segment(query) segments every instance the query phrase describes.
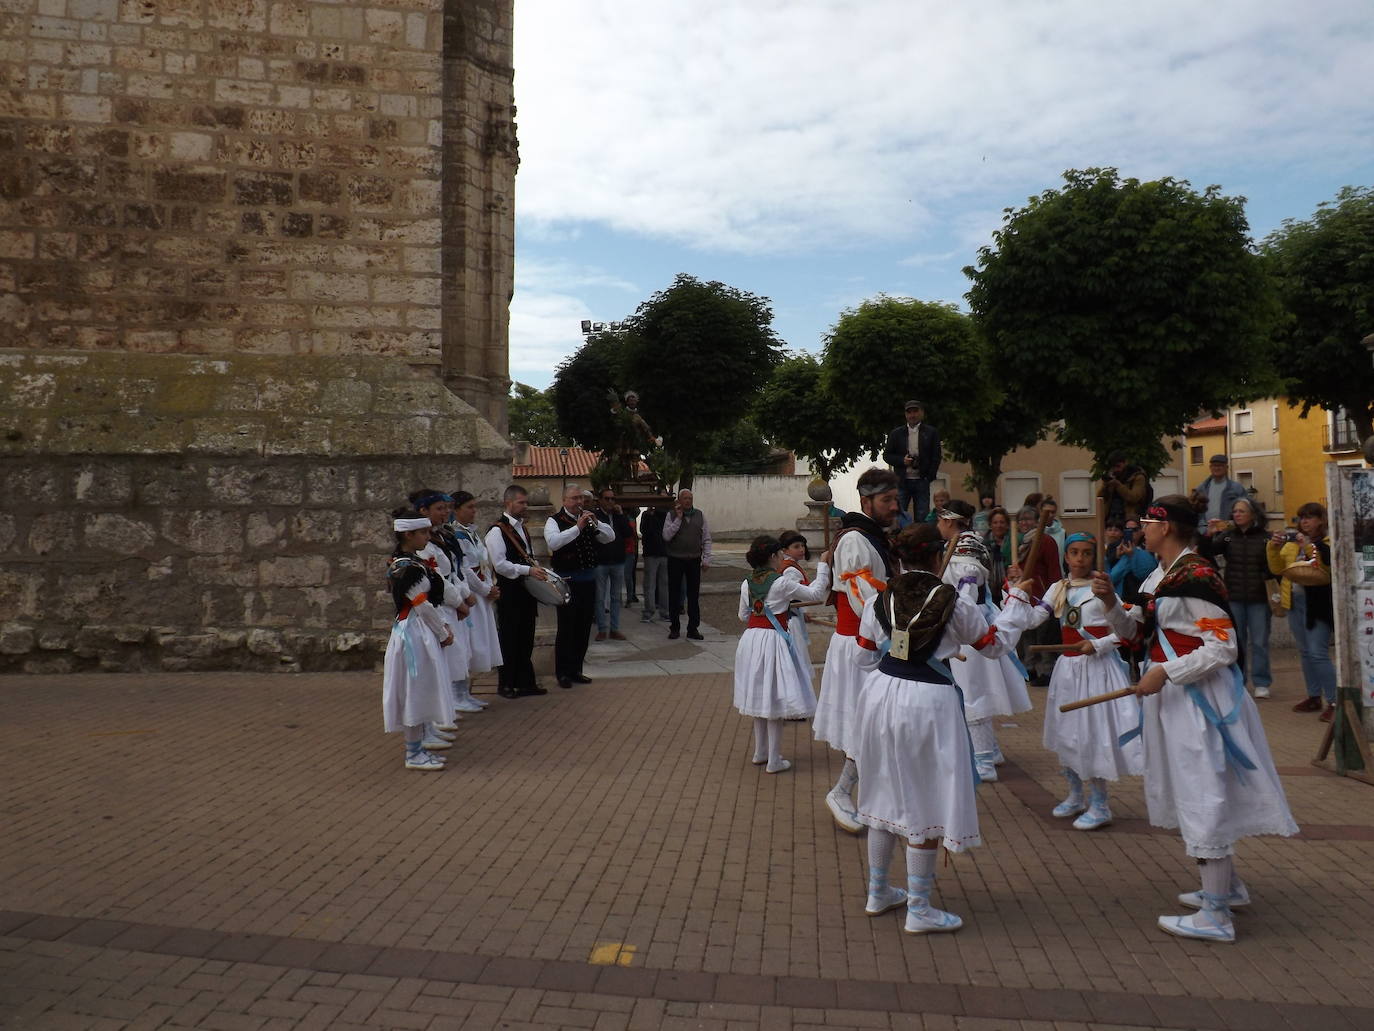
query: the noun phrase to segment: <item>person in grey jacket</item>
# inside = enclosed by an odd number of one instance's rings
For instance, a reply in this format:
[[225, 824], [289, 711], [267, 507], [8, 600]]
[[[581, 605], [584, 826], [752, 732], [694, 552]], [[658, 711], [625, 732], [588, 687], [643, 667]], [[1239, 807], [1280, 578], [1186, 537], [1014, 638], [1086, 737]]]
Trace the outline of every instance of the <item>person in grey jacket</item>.
[[1231, 522], [1217, 528], [1211, 536], [1200, 539], [1199, 551], [1206, 557], [1224, 559], [1223, 579], [1227, 589], [1237, 638], [1238, 658], [1242, 671], [1248, 673], [1256, 698], [1269, 698], [1272, 681], [1269, 653], [1270, 623], [1271, 614], [1266, 580], [1270, 576], [1266, 552], [1268, 537], [1265, 514], [1258, 505], [1246, 496], [1235, 501], [1231, 511]]
[[680, 617], [683, 584], [686, 584], [687, 622], [687, 638], [695, 640], [704, 639], [699, 631], [700, 617], [699, 595], [702, 571], [710, 565], [712, 542], [708, 525], [703, 513], [694, 507], [691, 489], [682, 489], [677, 494], [675, 507], [666, 517], [662, 533], [667, 554], [670, 629], [668, 639], [677, 639], [680, 635]]
[[1215, 530], [1223, 527], [1230, 515], [1236, 501], [1248, 497], [1247, 489], [1239, 482], [1228, 478], [1228, 457], [1222, 453], [1211, 456], [1209, 463], [1210, 477], [1202, 482], [1193, 492], [1194, 503], [1200, 506], [1205, 504], [1206, 508], [1200, 520], [1200, 534], [1205, 537], [1210, 536]]

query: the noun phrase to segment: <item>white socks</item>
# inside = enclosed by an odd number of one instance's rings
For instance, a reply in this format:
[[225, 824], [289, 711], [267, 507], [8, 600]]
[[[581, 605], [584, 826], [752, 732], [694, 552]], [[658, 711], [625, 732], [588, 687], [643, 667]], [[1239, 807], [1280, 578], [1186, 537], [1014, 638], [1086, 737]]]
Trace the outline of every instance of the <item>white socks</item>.
[[756, 765], [762, 765], [768, 761], [768, 721], [763, 718], [755, 717], [752, 722], [753, 726], [754, 748], [752, 762]]
[[847, 756], [836, 784], [832, 790], [841, 794], [852, 797], [854, 787], [857, 783], [858, 779], [857, 767], [853, 758]]
[[1220, 899], [1227, 899], [1232, 895], [1234, 859], [1229, 856], [1222, 859], [1207, 859], [1201, 865], [1202, 892]]
[[922, 849], [908, 844], [906, 856], [908, 876], [934, 877], [938, 848]]
[[997, 748], [995, 729], [991, 718], [968, 722], [968, 727], [974, 751], [978, 754], [994, 754]]

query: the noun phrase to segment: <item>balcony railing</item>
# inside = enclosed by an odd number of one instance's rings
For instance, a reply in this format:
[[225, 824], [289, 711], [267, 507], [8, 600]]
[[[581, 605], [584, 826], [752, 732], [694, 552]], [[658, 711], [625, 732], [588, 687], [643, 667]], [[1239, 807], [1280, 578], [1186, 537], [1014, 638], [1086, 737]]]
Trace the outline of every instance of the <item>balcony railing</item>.
[[1361, 445], [1352, 421], [1345, 419], [1340, 419], [1323, 427], [1323, 452], [1328, 453], [1338, 453], [1358, 451]]

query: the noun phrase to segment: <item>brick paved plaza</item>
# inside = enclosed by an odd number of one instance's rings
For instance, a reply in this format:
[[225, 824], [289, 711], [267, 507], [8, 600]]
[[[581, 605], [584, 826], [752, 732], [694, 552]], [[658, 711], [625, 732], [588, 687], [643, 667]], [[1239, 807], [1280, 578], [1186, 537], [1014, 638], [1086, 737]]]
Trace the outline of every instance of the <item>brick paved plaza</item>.
[[[985, 846], [942, 867], [938, 901], [967, 920], [957, 935], [905, 937], [899, 913], [863, 916], [864, 842], [835, 831], [821, 800], [838, 769], [835, 755], [811, 743], [808, 723], [790, 724], [785, 749], [794, 770], [768, 777], [749, 764], [747, 723], [731, 710], [728, 673], [610, 679], [540, 698], [494, 704], [465, 723], [443, 774], [404, 771], [399, 739], [381, 734], [376, 674], [11, 677], [0, 682], [4, 835], [0, 837], [0, 1026], [18, 1028], [705, 1028], [1082, 1029], [1086, 1028], [1374, 1029], [1374, 911], [1368, 886], [1374, 863], [1374, 789], [1310, 767], [1320, 731], [1315, 718], [1288, 711], [1300, 691], [1291, 652], [1279, 652], [1275, 698], [1260, 705], [1303, 839], [1249, 841], [1238, 858], [1257, 901], [1237, 917], [1240, 942], [1226, 947], [1173, 939], [1154, 927], [1196, 877], [1176, 838], [1146, 826], [1138, 782], [1117, 789], [1115, 827], [1086, 835], [1046, 815], [1060, 787], [1053, 759], [1039, 747], [1040, 712], [1003, 722], [1004, 780], [979, 790]], [[603, 669], [613, 653], [595, 645]]]

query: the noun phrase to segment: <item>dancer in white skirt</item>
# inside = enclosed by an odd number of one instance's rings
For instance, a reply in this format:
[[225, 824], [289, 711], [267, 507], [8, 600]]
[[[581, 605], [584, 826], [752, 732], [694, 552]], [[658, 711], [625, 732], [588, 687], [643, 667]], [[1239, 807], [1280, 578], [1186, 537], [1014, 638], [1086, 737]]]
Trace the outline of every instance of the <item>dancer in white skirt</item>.
[[[895, 547], [905, 571], [894, 577], [885, 591], [866, 602], [858, 639], [868, 671], [859, 699], [855, 746], [863, 783], [857, 818], [868, 827], [869, 882], [865, 911], [872, 916], [906, 904], [905, 932], [916, 934], [958, 930], [961, 918], [930, 906], [938, 844], [958, 853], [981, 843], [975, 799], [976, 774], [959, 689], [948, 672], [948, 661], [958, 653], [1002, 654], [1014, 647], [1021, 629], [1030, 622], [1032, 606], [1022, 590], [1011, 591], [1007, 605], [990, 627], [979, 609], [935, 575], [944, 545], [935, 525], [921, 522], [900, 532]], [[887, 883], [891, 856], [897, 837], [905, 839], [908, 886], [905, 891]]]
[[[788, 530], [779, 535], [778, 540], [781, 546], [778, 571], [784, 576], [796, 581], [804, 586], [809, 586], [811, 581], [801, 563], [812, 559], [805, 536], [794, 530]], [[804, 609], [800, 604], [794, 603], [788, 609], [788, 635], [802, 665], [810, 672], [811, 664], [807, 619]]]
[[455, 724], [463, 712], [479, 711], [480, 707], [466, 702], [471, 652], [471, 628], [469, 620], [473, 593], [461, 573], [462, 559], [456, 540], [446, 525], [452, 513], [452, 497], [441, 492], [426, 489], [411, 493], [410, 499], [416, 510], [432, 520], [430, 545], [416, 554], [443, 578], [445, 587], [442, 599], [435, 599], [441, 615], [453, 631], [454, 640], [445, 653], [448, 661], [453, 714], [444, 724], [429, 728], [424, 746], [431, 751], [450, 747], [454, 739]]
[[448, 666], [443, 650], [453, 644], [453, 633], [430, 599], [444, 595], [444, 580], [416, 554], [429, 543], [431, 519], [410, 508], [402, 508], [393, 513], [392, 524], [398, 543], [388, 569], [388, 583], [397, 613], [385, 656], [383, 680], [383, 711], [385, 732], [402, 732], [406, 743], [405, 768], [426, 771], [442, 770], [444, 759], [423, 747], [427, 724], [445, 723], [452, 713]]
[[[1061, 714], [1058, 706], [1127, 687], [1130, 682], [1130, 670], [1119, 651], [1121, 640], [1108, 625], [1101, 601], [1092, 592], [1096, 540], [1091, 534], [1075, 533], [1066, 538], [1065, 558], [1069, 576], [1053, 584], [1037, 607], [1035, 626], [1054, 616], [1059, 622], [1064, 645], [1073, 647], [1055, 662], [1047, 696], [1043, 733], [1043, 745], [1057, 754], [1069, 788], [1066, 797], [1051, 812], [1057, 818], [1077, 817], [1072, 827], [1083, 831], [1099, 829], [1113, 822], [1108, 802], [1107, 782], [1144, 772], [1143, 750], [1137, 736], [1122, 746], [1119, 739], [1140, 724], [1140, 700], [1131, 696]], [[1089, 787], [1087, 804], [1084, 799], [1084, 779]]]
[[767, 773], [774, 774], [788, 770], [792, 764], [781, 756], [782, 723], [787, 719], [811, 716], [817, 708], [809, 663], [802, 663], [788, 635], [793, 624], [789, 608], [795, 602], [821, 601], [830, 589], [829, 554], [822, 556], [814, 583], [806, 586], [793, 578], [781, 575], [781, 543], [769, 535], [756, 538], [746, 555], [752, 572], [741, 584], [739, 618], [748, 623], [737, 647], [734, 669], [734, 705], [742, 715], [753, 717], [754, 745], [753, 764], [766, 766]]
[[[482, 537], [476, 526], [477, 504], [475, 497], [465, 490], [453, 493], [454, 521], [450, 524], [464, 557], [464, 575], [475, 596], [475, 603], [470, 618], [472, 630], [471, 643], [470, 674], [486, 673], [500, 666], [502, 659], [497, 629], [495, 607], [499, 592], [493, 567]], [[470, 681], [468, 699], [485, 709], [490, 703], [472, 694]]]
[[[996, 766], [1005, 761], [996, 737], [995, 718], [1028, 711], [1033, 707], [1026, 687], [1026, 673], [1011, 653], [993, 657], [974, 652], [952, 666], [953, 677], [963, 692], [964, 708], [980, 781], [991, 782], [998, 780]], [[1000, 609], [991, 601], [988, 580], [992, 560], [981, 537], [969, 529], [974, 511], [970, 503], [954, 499], [936, 513], [936, 523], [942, 536], [955, 551], [945, 567], [943, 579], [983, 612], [985, 619], [994, 622]]]
[[892, 569], [890, 545], [884, 531], [894, 522], [898, 509], [898, 480], [891, 470], [870, 468], [857, 481], [861, 511], [845, 514], [833, 550], [835, 589], [836, 630], [828, 646], [813, 727], [814, 738], [846, 753], [839, 779], [824, 799], [837, 826], [851, 833], [861, 833], [864, 827], [857, 819], [854, 797], [859, 775], [853, 748], [858, 693], [863, 680], [859, 666], [858, 625], [865, 602], [884, 589]]
[[1143, 632], [1150, 645], [1149, 662], [1135, 689], [1141, 697], [1146, 800], [1151, 824], [1180, 830], [1187, 853], [1201, 864], [1201, 890], [1180, 895], [1178, 901], [1200, 913], [1159, 917], [1159, 927], [1174, 935], [1224, 943], [1236, 940], [1231, 909], [1251, 903], [1247, 887], [1234, 872], [1234, 847], [1241, 838], [1266, 834], [1290, 836], [1298, 832], [1277, 774], [1255, 703], [1245, 690], [1225, 588], [1215, 568], [1193, 550], [1198, 520], [1187, 498], [1175, 494], [1155, 500], [1141, 520], [1146, 548], [1158, 557], [1160, 566], [1140, 587], [1152, 600], [1145, 611], [1119, 602], [1105, 573], [1094, 573], [1093, 592], [1104, 603], [1108, 623], [1124, 638]]

